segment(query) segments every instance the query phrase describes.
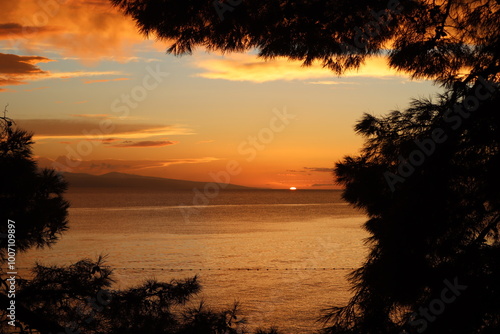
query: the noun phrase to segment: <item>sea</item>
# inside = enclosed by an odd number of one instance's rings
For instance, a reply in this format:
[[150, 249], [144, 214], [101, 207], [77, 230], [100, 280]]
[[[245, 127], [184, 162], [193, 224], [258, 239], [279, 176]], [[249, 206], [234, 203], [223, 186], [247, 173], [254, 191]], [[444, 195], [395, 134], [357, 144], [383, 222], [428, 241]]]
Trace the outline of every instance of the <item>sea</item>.
[[32, 251], [18, 255], [18, 267], [29, 268], [36, 262], [46, 265], [67, 265], [84, 258], [96, 259], [100, 255], [106, 255], [106, 263], [114, 270], [114, 290], [136, 286], [148, 279], [167, 281], [197, 276], [202, 286], [201, 292], [187, 303], [195, 307], [202, 301], [212, 309], [219, 310], [231, 307], [235, 301], [239, 302], [242, 317], [247, 319], [246, 329], [277, 327], [282, 333], [295, 334], [313, 333], [324, 325], [317, 321], [328, 307], [345, 305], [352, 294], [346, 275], [362, 264], [368, 252], [365, 240], [369, 235], [361, 226], [367, 220], [365, 215], [342, 200], [340, 190], [230, 190], [205, 192], [201, 190], [169, 192], [122, 188], [72, 188], [65, 197], [70, 201], [69, 218], [69, 229], [52, 248]]

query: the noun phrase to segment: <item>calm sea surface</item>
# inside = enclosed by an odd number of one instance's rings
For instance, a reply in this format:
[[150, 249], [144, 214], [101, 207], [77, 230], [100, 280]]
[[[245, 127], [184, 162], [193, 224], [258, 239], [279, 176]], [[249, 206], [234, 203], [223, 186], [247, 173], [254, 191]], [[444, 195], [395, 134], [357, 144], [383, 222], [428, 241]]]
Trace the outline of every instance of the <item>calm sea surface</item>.
[[369, 235], [360, 228], [365, 219], [363, 214], [341, 201], [339, 191], [297, 191], [265, 190], [225, 191], [212, 198], [195, 196], [193, 192], [152, 192], [122, 189], [117, 191], [77, 188], [66, 195], [72, 205], [70, 211], [70, 229], [52, 249], [34, 251], [19, 256], [19, 265], [29, 267], [37, 260], [44, 264], [68, 264], [85, 257], [95, 258], [100, 254], [108, 254], [107, 263], [115, 269], [116, 288], [135, 285], [148, 278], [163, 280], [178, 279], [198, 275], [203, 288], [201, 294], [191, 302], [195, 305], [201, 298], [215, 308], [230, 306], [236, 299], [241, 303], [243, 314], [249, 321], [249, 327], [275, 325], [286, 333], [310, 333], [321, 326], [315, 322], [324, 307], [343, 305], [351, 296], [345, 276], [351, 271], [346, 269], [359, 267], [367, 252], [362, 240]]

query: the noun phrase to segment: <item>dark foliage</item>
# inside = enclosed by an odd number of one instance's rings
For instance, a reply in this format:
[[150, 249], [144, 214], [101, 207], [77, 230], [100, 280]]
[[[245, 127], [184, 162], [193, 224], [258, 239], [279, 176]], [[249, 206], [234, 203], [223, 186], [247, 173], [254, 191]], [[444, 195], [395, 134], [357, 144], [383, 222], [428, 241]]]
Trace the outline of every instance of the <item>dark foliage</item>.
[[[141, 32], [165, 40], [170, 46], [167, 52], [179, 55], [190, 53], [198, 46], [211, 50], [229, 52], [256, 49], [263, 58], [272, 58], [281, 56], [302, 61], [307, 65], [317, 60], [338, 74], [359, 66], [367, 57], [388, 52], [390, 65], [417, 78], [428, 78], [437, 80], [448, 85], [456, 84], [457, 80], [465, 84], [479, 75], [485, 76], [496, 75], [500, 68], [499, 54], [500, 46], [500, 2], [493, 0], [446, 0], [442, 1], [420, 0], [357, 0], [293, 0], [216, 1], [210, 0], [110, 0], [135, 20]], [[471, 73], [470, 77], [460, 77], [464, 72]], [[217, 10], [217, 6], [226, 8]]]
[[[481, 82], [469, 88], [461, 98], [455, 98], [455, 91], [444, 95], [435, 103], [429, 100], [415, 100], [409, 109], [402, 112], [396, 111], [385, 117], [366, 116], [356, 125], [356, 131], [367, 139], [360, 156], [344, 158], [335, 168], [339, 183], [346, 187], [343, 196], [349, 202], [365, 210], [370, 218], [363, 227], [371, 234], [366, 243], [372, 250], [364, 265], [350, 275], [355, 295], [347, 306], [330, 309], [324, 319], [331, 325], [323, 333], [401, 333], [405, 330], [409, 333], [491, 333], [500, 331], [500, 242], [499, 233], [500, 211], [500, 161], [499, 157], [500, 143], [500, 97], [497, 91], [475, 110], [467, 111], [463, 103], [478, 91], [487, 92]], [[426, 318], [421, 309], [442, 303], [445, 308]], [[467, 286], [456, 298], [451, 298], [450, 288], [446, 282]], [[454, 299], [450, 304], [442, 301]]]
[[[0, 134], [0, 218], [3, 223], [0, 226], [0, 233], [7, 234], [7, 219], [16, 221], [16, 248], [19, 253], [34, 247], [42, 247], [49, 246], [56, 242], [58, 238], [68, 228], [67, 213], [69, 203], [63, 199], [62, 195], [67, 188], [67, 184], [54, 170], [46, 169], [38, 169], [36, 162], [32, 158], [31, 146], [33, 143], [31, 134], [21, 129], [13, 128], [12, 123], [9, 119], [2, 118], [2, 128]], [[4, 263], [7, 247], [6, 238], [0, 238], [0, 263]]]
[[[226, 310], [212, 310], [202, 302], [196, 307], [191, 306], [189, 302], [201, 289], [198, 278], [194, 277], [181, 280], [173, 280], [167, 283], [149, 280], [139, 285], [121, 290], [112, 289], [112, 271], [104, 262], [103, 256], [95, 261], [85, 259], [68, 266], [45, 266], [38, 264], [33, 269], [33, 279], [24, 281], [16, 298], [17, 302], [27, 307], [30, 312], [30, 319], [53, 319], [62, 331], [91, 334], [138, 334], [142, 333], [155, 334], [240, 334], [250, 333], [244, 327], [245, 319], [240, 316], [238, 304]], [[52, 333], [35, 326], [21, 321], [20, 327], [26, 330], [31, 328], [42, 333]], [[273, 329], [268, 334], [280, 334]], [[268, 332], [260, 331], [261, 334]]]

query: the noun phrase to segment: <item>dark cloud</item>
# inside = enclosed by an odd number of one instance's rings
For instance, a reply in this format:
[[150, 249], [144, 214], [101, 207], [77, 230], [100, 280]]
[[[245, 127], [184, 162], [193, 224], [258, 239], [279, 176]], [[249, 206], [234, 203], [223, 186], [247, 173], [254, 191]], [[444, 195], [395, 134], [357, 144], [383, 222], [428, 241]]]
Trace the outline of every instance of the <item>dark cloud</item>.
[[[303, 167], [303, 170], [294, 170], [290, 169], [286, 170], [288, 172], [297, 173], [301, 173], [320, 172], [325, 172], [329, 173], [333, 172], [333, 168], [315, 167]], [[312, 174], [308, 174], [306, 175], [310, 175]]]
[[33, 64], [43, 62], [48, 62], [53, 60], [44, 57], [38, 56], [20, 56], [12, 54], [8, 54], [0, 53], [0, 74], [5, 75], [28, 75], [45, 74], [46, 72], [42, 70]]
[[312, 184], [312, 187], [318, 187], [331, 186], [335, 186], [335, 184], [331, 183], [327, 183], [329, 184]]
[[52, 27], [45, 26], [41, 27], [29, 26], [24, 26], [20, 24], [16, 23], [2, 23], [0, 26], [0, 37], [8, 37], [12, 35], [23, 36], [31, 34], [35, 32], [38, 33], [51, 32], [55, 32], [61, 29], [59, 29]]
[[18, 85], [25, 84], [25, 80], [31, 78], [39, 76], [44, 76], [48, 74], [35, 65], [36, 63], [52, 61], [50, 59], [38, 56], [20, 56], [12, 54], [8, 54], [0, 53], [0, 86]]
[[72, 118], [70, 119], [20, 119], [15, 121], [19, 127], [34, 133], [36, 138], [63, 138], [67, 139], [84, 138], [88, 140], [95, 139], [102, 140], [117, 137], [124, 139], [137, 139], [146, 138], [154, 136], [167, 136], [179, 134], [189, 134], [191, 130], [171, 125], [124, 123], [118, 121], [80, 118]]
[[142, 147], [160, 147], [172, 145], [179, 143], [178, 141], [141, 141], [137, 142], [129, 141], [125, 141], [120, 144], [113, 145], [113, 147], [128, 148], [130, 148], [135, 147], [133, 148]]
[[326, 172], [330, 173], [333, 172], [333, 168], [325, 168], [309, 167], [305, 167], [303, 168], [307, 171], [318, 172]]
[[38, 157], [37, 160], [40, 167], [44, 168], [53, 168], [59, 171], [67, 171], [77, 173], [82, 173], [99, 174], [113, 171], [127, 173], [134, 173], [140, 170], [155, 168], [160, 168], [178, 164], [189, 164], [208, 163], [219, 159], [212, 157], [184, 159], [152, 160], [118, 160], [114, 159], [92, 160], [79, 160], [82, 158], [74, 154], [70, 156], [61, 156], [54, 160], [42, 157]]

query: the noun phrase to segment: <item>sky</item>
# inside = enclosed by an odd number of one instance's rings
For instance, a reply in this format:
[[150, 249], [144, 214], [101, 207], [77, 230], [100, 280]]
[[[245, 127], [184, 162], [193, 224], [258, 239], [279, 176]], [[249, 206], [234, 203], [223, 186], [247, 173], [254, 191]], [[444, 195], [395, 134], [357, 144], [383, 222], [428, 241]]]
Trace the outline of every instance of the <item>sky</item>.
[[246, 186], [287, 189], [293, 186], [299, 189], [328, 189], [337, 187], [331, 170], [345, 155], [356, 155], [364, 141], [352, 128], [364, 113], [379, 115], [407, 107], [412, 98], [435, 96], [439, 89], [429, 81], [417, 81], [388, 68], [383, 57], [369, 59], [364, 66], [341, 77], [317, 64], [306, 68], [299, 62], [282, 59], [266, 61], [257, 57], [255, 50], [245, 53], [220, 54], [198, 49], [191, 55], [175, 56], [166, 54], [168, 43], [141, 35], [133, 21], [113, 8], [107, 0], [21, 0], [0, 2], [0, 108], [22, 128], [34, 133], [34, 153], [41, 166], [74, 173], [103, 174], [113, 172], [199, 181], [221, 180]]

